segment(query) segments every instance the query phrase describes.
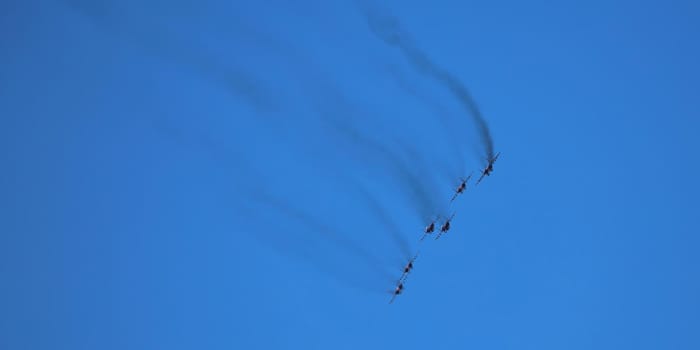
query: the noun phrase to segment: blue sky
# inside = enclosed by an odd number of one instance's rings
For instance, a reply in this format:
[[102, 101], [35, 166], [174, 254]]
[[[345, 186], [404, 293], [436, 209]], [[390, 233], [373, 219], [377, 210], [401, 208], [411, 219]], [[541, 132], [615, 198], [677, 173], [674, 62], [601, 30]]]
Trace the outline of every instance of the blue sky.
[[[700, 345], [699, 221], [698, 108], [700, 9], [691, 1], [488, 2], [438, 1], [332, 2], [119, 1], [49, 0], [0, 3], [0, 136], [3, 170], [0, 180], [0, 349], [353, 349], [362, 348], [599, 349], [697, 349]], [[402, 53], [373, 34], [360, 8], [383, 20], [394, 19], [416, 47], [468, 87], [488, 122], [499, 157], [493, 174], [447, 206], [453, 189], [462, 177], [483, 167], [483, 148], [472, 118], [444, 85], [415, 69]], [[456, 213], [451, 231], [439, 240], [417, 241], [430, 215]], [[389, 306], [390, 293], [407, 257], [421, 251], [404, 293]]]

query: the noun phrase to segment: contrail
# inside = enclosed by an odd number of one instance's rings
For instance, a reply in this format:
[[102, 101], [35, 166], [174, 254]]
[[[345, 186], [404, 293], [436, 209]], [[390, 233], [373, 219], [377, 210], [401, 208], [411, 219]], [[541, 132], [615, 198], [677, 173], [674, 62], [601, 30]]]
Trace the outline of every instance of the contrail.
[[487, 159], [492, 159], [494, 155], [494, 150], [492, 138], [487, 124], [477, 104], [468, 90], [461, 81], [452, 74], [438, 66], [416, 45], [412, 41], [402, 29], [396, 19], [389, 17], [380, 18], [380, 16], [371, 12], [367, 7], [360, 4], [361, 10], [365, 17], [372, 33], [388, 45], [398, 47], [416, 69], [423, 73], [432, 77], [447, 87], [452, 94], [458, 99], [463, 107], [469, 112], [477, 126], [481, 140], [486, 152]]

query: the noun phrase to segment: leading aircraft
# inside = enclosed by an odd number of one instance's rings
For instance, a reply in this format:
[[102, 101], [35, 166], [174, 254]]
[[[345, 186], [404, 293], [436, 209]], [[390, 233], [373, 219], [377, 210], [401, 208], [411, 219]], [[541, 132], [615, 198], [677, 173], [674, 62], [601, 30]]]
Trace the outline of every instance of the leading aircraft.
[[485, 175], [486, 176], [490, 176], [490, 174], [493, 170], [493, 165], [498, 158], [500, 154], [500, 152], [496, 154], [496, 156], [488, 160], [488, 164], [484, 170], [483, 170], [481, 175], [476, 184], [477, 185], [481, 182]]

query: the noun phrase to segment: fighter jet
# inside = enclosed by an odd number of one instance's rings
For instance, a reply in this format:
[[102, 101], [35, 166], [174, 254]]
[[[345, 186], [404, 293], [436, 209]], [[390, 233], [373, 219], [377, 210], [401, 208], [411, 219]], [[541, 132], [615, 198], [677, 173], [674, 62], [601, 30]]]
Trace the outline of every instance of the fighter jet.
[[450, 202], [454, 201], [458, 195], [459, 195], [464, 192], [464, 191], [466, 188], [466, 184], [468, 180], [472, 177], [472, 174], [470, 174], [467, 178], [463, 178], [461, 179], [462, 181], [458, 187], [457, 187], [453, 196]]
[[392, 298], [391, 298], [389, 303], [391, 304], [398, 295], [402, 293], [403, 289], [403, 282], [399, 282], [399, 283], [393, 292]]
[[496, 156], [491, 159], [488, 160], [488, 164], [484, 170], [483, 170], [481, 175], [476, 184], [477, 185], [481, 182], [485, 175], [486, 176], [490, 176], [490, 174], [493, 170], [493, 165], [501, 153], [499, 152]]
[[450, 223], [452, 219], [455, 215], [455, 213], [453, 213], [451, 217], [444, 222], [440, 229], [440, 231], [436, 237], [436, 240], [440, 238], [442, 234], [446, 233], [450, 229], [451, 225]]

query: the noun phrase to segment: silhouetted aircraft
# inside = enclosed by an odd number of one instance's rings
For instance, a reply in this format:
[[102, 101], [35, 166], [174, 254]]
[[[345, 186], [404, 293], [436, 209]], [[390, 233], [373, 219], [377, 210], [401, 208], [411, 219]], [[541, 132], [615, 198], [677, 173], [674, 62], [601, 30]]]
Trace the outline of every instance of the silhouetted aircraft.
[[490, 174], [493, 170], [493, 165], [501, 153], [499, 152], [496, 156], [489, 160], [488, 164], [484, 170], [483, 170], [481, 175], [476, 184], [477, 185], [481, 182], [485, 175], [486, 176], [490, 176]]
[[440, 231], [436, 237], [436, 239], [439, 239], [440, 238], [442, 234], [446, 233], [450, 229], [451, 225], [450, 222], [453, 218], [455, 215], [455, 213], [453, 213], [451, 217], [444, 222], [440, 229]]
[[391, 299], [389, 303], [391, 304], [398, 295], [402, 293], [403, 289], [403, 284], [401, 281], [397, 286], [393, 292], [393, 294]]
[[424, 234], [421, 238], [420, 240], [422, 241], [427, 235], [433, 233], [435, 229], [435, 220], [433, 220], [424, 230]]
[[416, 259], [418, 255], [418, 253], [416, 253], [416, 255], [408, 261], [403, 270], [403, 273], [400, 279], [400, 281], [405, 281], [405, 280], [410, 272], [411, 272], [413, 268], [413, 264]]
[[472, 177], [472, 174], [470, 174], [466, 179], [464, 178], [461, 179], [462, 181], [458, 187], [457, 187], [453, 196], [450, 202], [454, 201], [456, 197], [462, 193], [463, 193], [466, 188], [467, 181]]

